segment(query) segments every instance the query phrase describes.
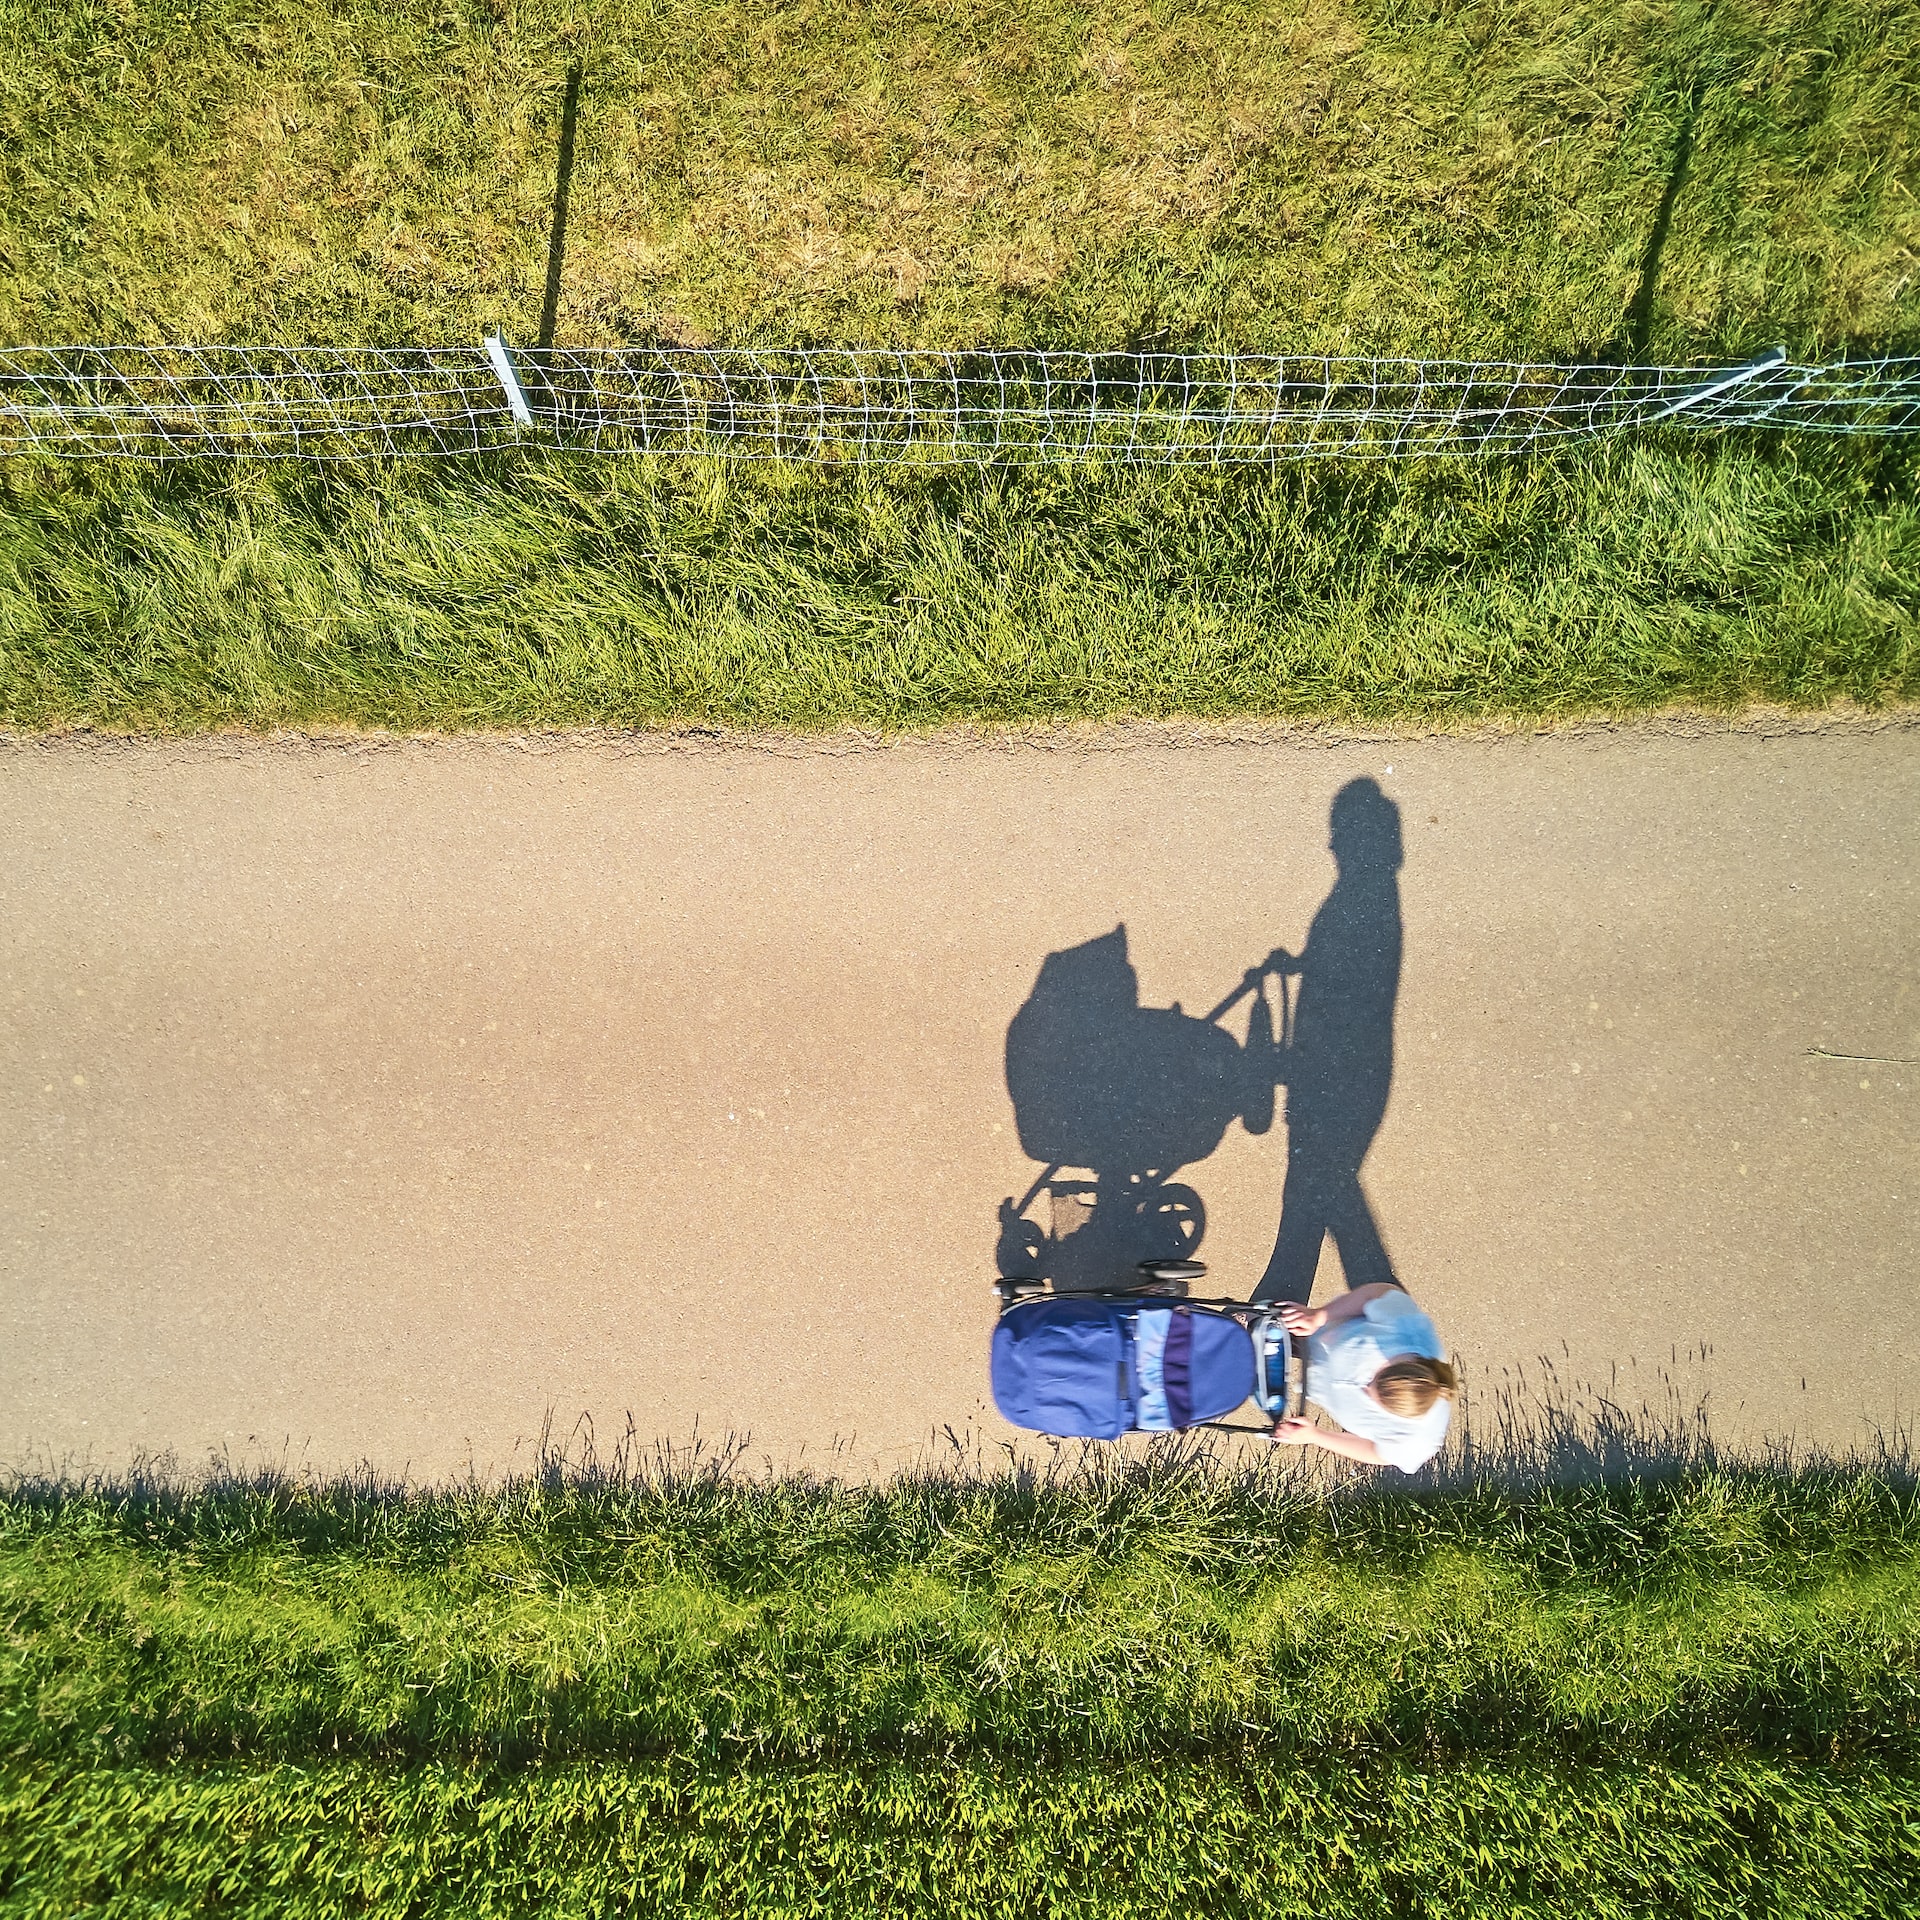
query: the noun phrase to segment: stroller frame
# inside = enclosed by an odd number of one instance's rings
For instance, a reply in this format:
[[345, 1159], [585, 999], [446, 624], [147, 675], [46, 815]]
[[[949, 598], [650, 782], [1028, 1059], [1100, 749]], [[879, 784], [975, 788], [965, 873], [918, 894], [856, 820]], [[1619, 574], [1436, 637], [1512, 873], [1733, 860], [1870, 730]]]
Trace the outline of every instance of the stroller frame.
[[[1252, 1398], [1269, 1420], [1298, 1417], [1305, 1407], [1306, 1343], [1295, 1339], [1284, 1324], [1276, 1307], [1230, 1298], [1191, 1298], [1187, 1293], [1188, 1279], [1201, 1277], [1206, 1270], [1200, 1261], [1142, 1263], [1143, 1281], [1134, 1288], [1056, 1291], [1040, 1280], [1004, 1277], [994, 1283], [1003, 1316], [1010, 1308], [1050, 1293], [1056, 1298], [1148, 1310], [1172, 1311], [1186, 1306], [1219, 1313], [1239, 1321], [1247, 1330], [1254, 1347], [1255, 1385]], [[1216, 1420], [1199, 1422], [1183, 1431], [1207, 1430], [1266, 1434], [1269, 1427]]]

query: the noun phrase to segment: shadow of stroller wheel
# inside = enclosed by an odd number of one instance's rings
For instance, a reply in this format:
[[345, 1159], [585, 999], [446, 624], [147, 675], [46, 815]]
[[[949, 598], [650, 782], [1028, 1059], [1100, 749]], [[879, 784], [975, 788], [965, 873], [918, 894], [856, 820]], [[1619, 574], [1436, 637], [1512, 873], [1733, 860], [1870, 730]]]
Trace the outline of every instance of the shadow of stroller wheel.
[[1138, 1214], [1144, 1257], [1138, 1262], [1142, 1267], [1163, 1261], [1183, 1261], [1191, 1258], [1204, 1236], [1206, 1220], [1204, 1204], [1197, 1190], [1178, 1183], [1158, 1187], [1140, 1203]]
[[999, 1237], [996, 1253], [996, 1265], [1002, 1277], [1019, 1278], [1040, 1273], [1045, 1250], [1045, 1239], [1038, 1226], [1017, 1212], [1013, 1199], [1007, 1198], [999, 1206]]

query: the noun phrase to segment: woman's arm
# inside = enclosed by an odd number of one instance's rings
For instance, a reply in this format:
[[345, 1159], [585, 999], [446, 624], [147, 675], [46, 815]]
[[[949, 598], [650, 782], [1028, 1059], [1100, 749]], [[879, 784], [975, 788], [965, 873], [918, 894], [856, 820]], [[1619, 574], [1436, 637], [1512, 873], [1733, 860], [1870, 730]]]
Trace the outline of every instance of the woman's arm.
[[1335, 1324], [1360, 1315], [1368, 1303], [1385, 1295], [1399, 1290], [1390, 1283], [1376, 1282], [1348, 1291], [1327, 1307], [1325, 1324]]
[[1283, 1444], [1311, 1444], [1338, 1455], [1366, 1464], [1384, 1464], [1375, 1443], [1370, 1439], [1339, 1429], [1322, 1428], [1302, 1418], [1277, 1420], [1271, 1438]]
[[1281, 1319], [1288, 1330], [1296, 1333], [1311, 1334], [1359, 1315], [1370, 1301], [1399, 1289], [1385, 1282], [1369, 1284], [1347, 1292], [1327, 1307], [1315, 1308], [1289, 1303], [1281, 1308]]

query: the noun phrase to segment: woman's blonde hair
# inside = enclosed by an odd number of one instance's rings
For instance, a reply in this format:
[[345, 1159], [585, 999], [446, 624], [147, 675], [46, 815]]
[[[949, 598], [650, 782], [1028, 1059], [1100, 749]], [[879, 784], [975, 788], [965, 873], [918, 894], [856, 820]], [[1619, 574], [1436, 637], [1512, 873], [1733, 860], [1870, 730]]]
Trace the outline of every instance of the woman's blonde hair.
[[1403, 1356], [1384, 1366], [1374, 1377], [1372, 1384], [1379, 1401], [1389, 1411], [1402, 1417], [1417, 1417], [1428, 1412], [1437, 1399], [1453, 1400], [1457, 1391], [1457, 1377], [1451, 1365], [1445, 1361], [1416, 1356]]

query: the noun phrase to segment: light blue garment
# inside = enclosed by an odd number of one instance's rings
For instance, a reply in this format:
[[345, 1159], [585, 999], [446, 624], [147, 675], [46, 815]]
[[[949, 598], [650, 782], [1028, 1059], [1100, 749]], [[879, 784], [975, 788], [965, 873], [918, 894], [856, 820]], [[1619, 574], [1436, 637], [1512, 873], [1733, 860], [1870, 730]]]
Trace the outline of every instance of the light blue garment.
[[1134, 1316], [1134, 1351], [1140, 1391], [1135, 1420], [1137, 1429], [1149, 1431], [1168, 1431], [1173, 1426], [1165, 1388], [1164, 1365], [1165, 1346], [1174, 1315], [1165, 1311], [1143, 1311]]
[[1426, 1414], [1409, 1419], [1390, 1412], [1364, 1391], [1375, 1375], [1392, 1357], [1409, 1353], [1442, 1360], [1446, 1354], [1432, 1321], [1397, 1287], [1366, 1303], [1362, 1313], [1310, 1336], [1307, 1343], [1307, 1396], [1350, 1432], [1373, 1441], [1382, 1459], [1409, 1474], [1432, 1458], [1443, 1442], [1450, 1422], [1451, 1402], [1440, 1398]]

